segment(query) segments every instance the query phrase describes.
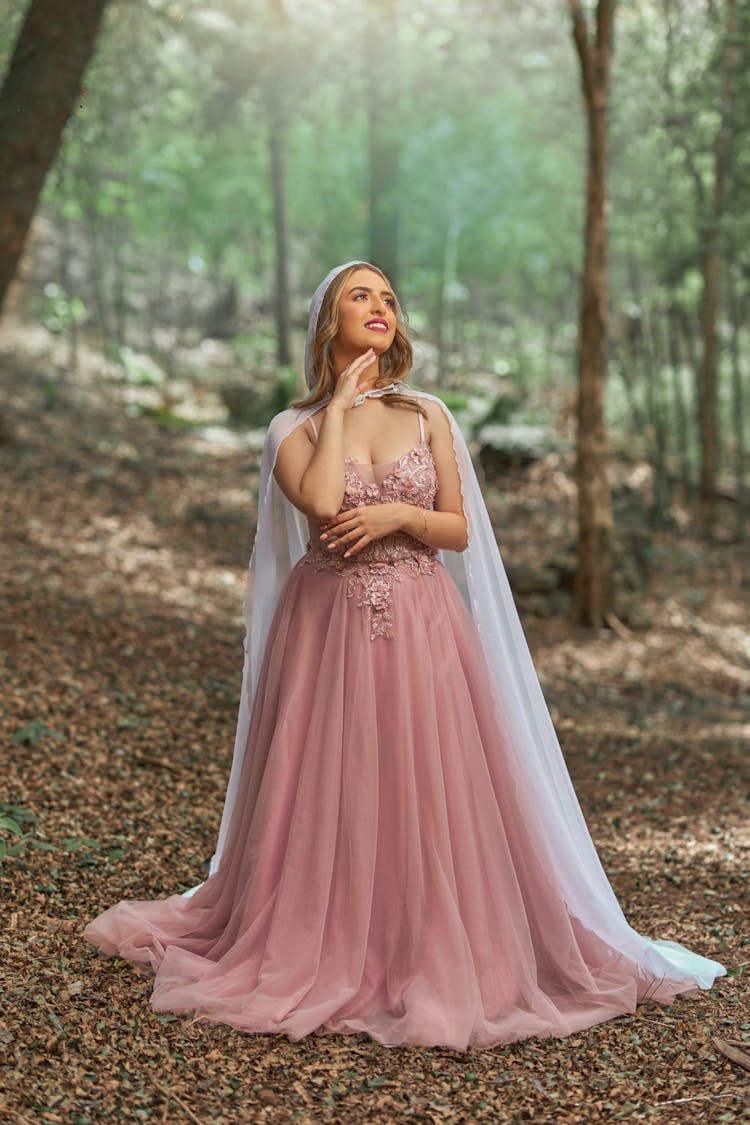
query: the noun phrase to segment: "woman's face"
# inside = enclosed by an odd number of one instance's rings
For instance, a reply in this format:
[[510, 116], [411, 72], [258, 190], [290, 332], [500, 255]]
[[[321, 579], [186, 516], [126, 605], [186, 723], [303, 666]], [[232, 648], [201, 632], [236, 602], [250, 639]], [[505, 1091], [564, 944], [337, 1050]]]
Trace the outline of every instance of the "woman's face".
[[387, 282], [379, 273], [366, 266], [353, 272], [347, 280], [338, 304], [338, 327], [334, 342], [343, 353], [359, 355], [372, 347], [377, 355], [384, 353], [394, 341], [397, 323], [396, 299]]

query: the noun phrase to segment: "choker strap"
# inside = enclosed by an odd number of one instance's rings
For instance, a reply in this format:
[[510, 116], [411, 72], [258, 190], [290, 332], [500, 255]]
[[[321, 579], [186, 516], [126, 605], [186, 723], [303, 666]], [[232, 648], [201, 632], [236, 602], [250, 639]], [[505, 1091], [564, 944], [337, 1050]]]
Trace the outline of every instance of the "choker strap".
[[353, 405], [355, 407], [361, 405], [367, 397], [380, 397], [387, 393], [396, 392], [403, 386], [403, 382], [393, 382], [385, 386], [369, 390], [361, 393], [356, 396]]

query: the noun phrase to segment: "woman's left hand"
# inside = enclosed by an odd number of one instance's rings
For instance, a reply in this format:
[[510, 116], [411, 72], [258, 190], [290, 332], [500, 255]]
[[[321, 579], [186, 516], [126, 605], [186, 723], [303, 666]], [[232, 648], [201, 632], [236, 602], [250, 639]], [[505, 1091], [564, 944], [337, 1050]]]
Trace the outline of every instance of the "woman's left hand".
[[371, 541], [386, 536], [402, 529], [402, 504], [390, 502], [381, 504], [371, 504], [341, 512], [333, 519], [321, 525], [321, 540], [332, 555], [343, 550], [343, 557], [348, 557], [359, 552]]

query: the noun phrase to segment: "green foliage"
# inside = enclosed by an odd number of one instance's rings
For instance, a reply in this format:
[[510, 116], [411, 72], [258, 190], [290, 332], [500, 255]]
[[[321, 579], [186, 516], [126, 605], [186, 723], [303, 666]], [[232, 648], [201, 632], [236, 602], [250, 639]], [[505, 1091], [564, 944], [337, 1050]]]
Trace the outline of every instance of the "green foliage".
[[[398, 23], [384, 75], [373, 89], [368, 52], [375, 16], [366, 9], [329, 0], [267, 5], [259, 0], [133, 4], [117, 0], [109, 5], [81, 104], [69, 122], [57, 164], [44, 189], [45, 211], [59, 226], [79, 267], [47, 285], [39, 317], [53, 333], [69, 333], [82, 323], [98, 328], [107, 355], [119, 357], [131, 381], [160, 387], [166, 362], [157, 339], [162, 328], [200, 340], [206, 294], [232, 282], [241, 310], [221, 337], [231, 340], [240, 366], [278, 376], [278, 402], [300, 390], [277, 366], [273, 315], [275, 235], [269, 139], [275, 125], [283, 148], [291, 254], [292, 320], [302, 330], [308, 295], [333, 262], [368, 254], [372, 120], [389, 129], [398, 146], [397, 202], [400, 237], [400, 292], [416, 330], [439, 350], [441, 382], [462, 387], [471, 372], [508, 377], [525, 407], [546, 410], [574, 384], [580, 295], [587, 139], [579, 70], [566, 6], [474, 3], [422, 0], [398, 8]], [[671, 372], [665, 324], [668, 309], [685, 318], [694, 337], [702, 299], [702, 241], [713, 220], [715, 146], [723, 122], [731, 142], [718, 237], [723, 256], [734, 264], [740, 302], [750, 293], [749, 129], [750, 9], [738, 5], [732, 98], [724, 96], [726, 0], [684, 14], [655, 3], [618, 5], [608, 126], [609, 301], [613, 359], [607, 407], [610, 424], [648, 448], [647, 430], [637, 415], [662, 410], [675, 457], [674, 385], [682, 385], [687, 412], [694, 411], [694, 372]], [[617, 361], [632, 309], [660, 342], [661, 357], [637, 356], [628, 393]], [[17, 7], [0, 0], [0, 49], [7, 60], [18, 25]], [[722, 388], [720, 424], [728, 429], [733, 416], [730, 396]], [[696, 435], [689, 434], [687, 457], [695, 462]]]
[[438, 391], [437, 395], [452, 412], [464, 410], [468, 404], [468, 400], [466, 396], [461, 394], [444, 391]]
[[0, 865], [7, 856], [14, 856], [20, 854], [33, 832], [27, 831], [25, 824], [36, 825], [38, 819], [36, 815], [25, 809], [15, 805], [1, 803], [0, 808]]
[[75, 324], [83, 323], [86, 318], [86, 306], [79, 296], [69, 296], [56, 282], [48, 282], [44, 287], [45, 304], [40, 311], [40, 319], [50, 332], [57, 334], [65, 333]]
[[297, 370], [293, 367], [283, 367], [278, 370], [279, 380], [273, 403], [274, 409], [274, 414], [286, 408], [291, 400], [297, 395], [299, 389], [298, 384], [299, 376]]
[[58, 741], [64, 740], [64, 735], [60, 732], [47, 727], [45, 724], [37, 720], [31, 720], [22, 727], [15, 731], [11, 737], [11, 741], [16, 745], [20, 744], [35, 747], [43, 737], [49, 736]]
[[137, 385], [142, 385], [160, 387], [165, 383], [166, 374], [150, 356], [138, 353], [128, 346], [124, 344], [119, 350], [119, 358], [123, 366], [128, 381]]

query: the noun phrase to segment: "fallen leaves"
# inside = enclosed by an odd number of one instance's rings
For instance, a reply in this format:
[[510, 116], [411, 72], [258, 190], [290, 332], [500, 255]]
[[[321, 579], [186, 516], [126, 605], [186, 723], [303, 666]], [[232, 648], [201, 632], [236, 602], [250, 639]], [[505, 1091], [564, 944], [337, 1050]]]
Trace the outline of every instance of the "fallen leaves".
[[[241, 584], [224, 581], [228, 571], [242, 577], [249, 555], [255, 454], [201, 452], [180, 433], [162, 432], [149, 420], [122, 417], [107, 385], [40, 413], [33, 371], [16, 380], [0, 363], [0, 392], [20, 442], [12, 451], [0, 447], [5, 488], [0, 565], [3, 694], [0, 728], [6, 744], [0, 831], [6, 850], [0, 880], [8, 904], [3, 919], [0, 1117], [13, 1123], [87, 1125], [110, 1121], [265, 1123], [519, 1122], [553, 1125], [640, 1119], [664, 1125], [748, 1120], [750, 1038], [748, 885], [750, 868], [747, 642], [741, 607], [748, 595], [741, 546], [687, 551], [687, 543], [662, 541], [659, 567], [645, 596], [654, 628], [631, 636], [592, 635], [557, 618], [524, 623], [588, 823], [628, 920], [641, 932], [677, 940], [726, 963], [730, 971], [710, 992], [663, 1007], [655, 1002], [566, 1039], [529, 1040], [486, 1051], [382, 1047], [365, 1036], [254, 1036], [150, 1008], [151, 979], [127, 963], [100, 958], [80, 936], [85, 921], [120, 898], [161, 898], [201, 881], [215, 843], [234, 735], [242, 659]], [[557, 494], [540, 480], [497, 492], [507, 551], [535, 557], [545, 543]], [[217, 501], [228, 518], [207, 523], [189, 516]], [[97, 475], [104, 449], [111, 450], [111, 473]], [[705, 598], [682, 599], [682, 589], [703, 590]], [[519, 503], [529, 520], [505, 518]]]

